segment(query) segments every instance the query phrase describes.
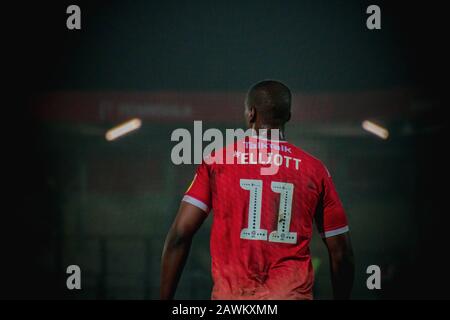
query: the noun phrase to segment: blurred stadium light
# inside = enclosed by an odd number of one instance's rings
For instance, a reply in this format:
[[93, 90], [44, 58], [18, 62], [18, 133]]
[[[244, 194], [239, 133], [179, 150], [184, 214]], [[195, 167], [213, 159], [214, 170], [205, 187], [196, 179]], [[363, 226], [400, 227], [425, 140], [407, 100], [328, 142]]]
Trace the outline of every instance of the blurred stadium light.
[[388, 139], [389, 135], [389, 131], [385, 128], [371, 121], [367, 120], [366, 120], [362, 122], [362, 128], [367, 131], [385, 140]]
[[107, 131], [105, 136], [106, 140], [111, 141], [112, 141], [124, 135], [136, 130], [140, 128], [142, 124], [142, 122], [139, 118], [134, 118], [119, 125]]

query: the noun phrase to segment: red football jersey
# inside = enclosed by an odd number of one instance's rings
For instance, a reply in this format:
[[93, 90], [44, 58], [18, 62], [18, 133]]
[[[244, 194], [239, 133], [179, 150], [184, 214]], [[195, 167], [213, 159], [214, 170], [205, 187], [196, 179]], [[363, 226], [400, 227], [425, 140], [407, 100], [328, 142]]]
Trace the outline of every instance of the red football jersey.
[[[203, 209], [206, 213], [213, 211], [213, 221], [211, 233], [210, 247], [212, 260], [212, 276], [214, 283], [211, 299], [312, 299], [312, 289], [314, 277], [309, 247], [312, 236], [314, 219], [322, 237], [334, 236], [348, 231], [347, 219], [344, 210], [336, 192], [329, 173], [320, 161], [288, 142], [269, 140], [250, 136], [223, 150], [235, 159], [235, 164], [227, 164], [204, 162], [198, 166], [194, 179], [182, 200]], [[261, 168], [275, 167], [273, 174], [262, 174]]]

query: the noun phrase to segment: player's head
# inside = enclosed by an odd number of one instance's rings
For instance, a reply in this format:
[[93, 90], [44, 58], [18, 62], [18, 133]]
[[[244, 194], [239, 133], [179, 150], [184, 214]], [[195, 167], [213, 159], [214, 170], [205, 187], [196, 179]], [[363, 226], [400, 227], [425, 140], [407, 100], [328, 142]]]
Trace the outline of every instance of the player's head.
[[289, 88], [279, 81], [273, 80], [264, 80], [255, 84], [248, 90], [245, 103], [245, 117], [247, 125], [250, 128], [254, 127], [257, 129], [262, 127], [277, 128], [283, 128], [285, 123], [289, 121], [291, 116], [291, 93]]

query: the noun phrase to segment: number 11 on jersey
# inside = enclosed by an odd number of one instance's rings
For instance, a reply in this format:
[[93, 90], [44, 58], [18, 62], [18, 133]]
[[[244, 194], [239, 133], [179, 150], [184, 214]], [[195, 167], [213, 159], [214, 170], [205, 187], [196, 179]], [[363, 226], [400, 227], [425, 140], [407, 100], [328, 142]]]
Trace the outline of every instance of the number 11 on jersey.
[[[288, 243], [295, 244], [297, 241], [297, 233], [289, 231], [291, 219], [292, 203], [294, 185], [290, 183], [276, 182], [271, 182], [271, 188], [273, 192], [280, 194], [280, 202], [278, 216], [277, 230], [271, 232], [268, 241], [273, 242]], [[241, 230], [240, 238], [251, 240], [267, 240], [267, 230], [262, 229], [260, 228], [261, 218], [261, 210], [263, 186], [262, 180], [244, 179], [240, 179], [240, 187], [246, 190], [250, 191], [250, 198], [248, 212], [248, 227]]]

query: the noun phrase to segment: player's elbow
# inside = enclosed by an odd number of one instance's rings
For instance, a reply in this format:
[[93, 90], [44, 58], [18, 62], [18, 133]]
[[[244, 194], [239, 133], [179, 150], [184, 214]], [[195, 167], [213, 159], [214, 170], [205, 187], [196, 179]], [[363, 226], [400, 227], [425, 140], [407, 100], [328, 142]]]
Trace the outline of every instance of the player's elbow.
[[335, 239], [327, 241], [329, 254], [331, 259], [336, 262], [353, 262], [354, 258], [353, 251], [351, 244], [348, 237], [344, 236], [340, 237], [336, 237]]
[[330, 252], [330, 257], [333, 262], [339, 264], [353, 264], [354, 258], [353, 252], [347, 248], [338, 248]]
[[169, 233], [167, 244], [171, 247], [175, 248], [178, 247], [185, 245], [190, 244], [192, 240], [192, 234], [187, 230], [186, 229], [179, 226], [173, 225]]
[[343, 245], [341, 246], [335, 246], [331, 249], [329, 251], [330, 259], [334, 262], [332, 263], [341, 264], [353, 264], [354, 260], [354, 256], [352, 248], [349, 246]]

